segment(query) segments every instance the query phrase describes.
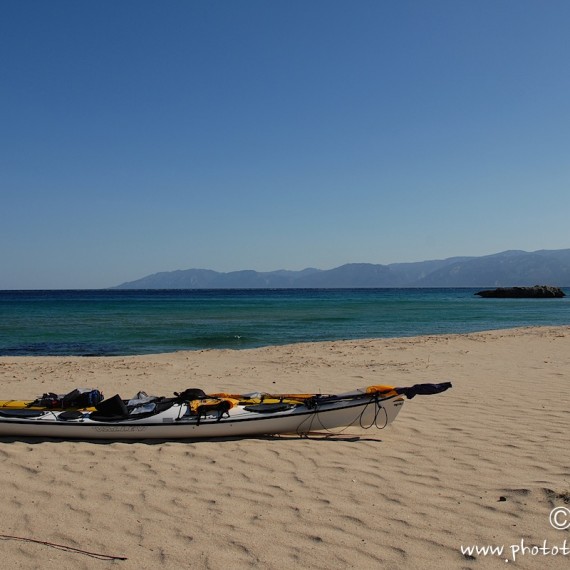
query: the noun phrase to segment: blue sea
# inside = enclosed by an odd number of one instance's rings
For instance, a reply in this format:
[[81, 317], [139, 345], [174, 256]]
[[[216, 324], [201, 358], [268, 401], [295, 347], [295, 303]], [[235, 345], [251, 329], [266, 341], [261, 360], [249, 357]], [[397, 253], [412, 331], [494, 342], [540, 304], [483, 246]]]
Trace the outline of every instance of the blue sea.
[[482, 299], [474, 295], [477, 289], [445, 289], [195, 290], [0, 291], [0, 355], [125, 355], [222, 348], [240, 349], [303, 342], [347, 339], [401, 337], [431, 334], [461, 333], [533, 325], [570, 325], [570, 297], [559, 299]]

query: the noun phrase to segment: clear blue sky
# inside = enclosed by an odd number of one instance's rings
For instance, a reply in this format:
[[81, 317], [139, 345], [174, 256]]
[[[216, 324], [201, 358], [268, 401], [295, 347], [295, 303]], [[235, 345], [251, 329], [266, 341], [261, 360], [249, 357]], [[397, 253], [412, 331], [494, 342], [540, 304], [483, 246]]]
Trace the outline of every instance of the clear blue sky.
[[271, 270], [333, 267], [349, 262], [387, 263], [495, 253], [508, 249], [556, 249], [570, 247], [570, 3], [566, 0], [343, 0], [1, 0], [0, 5], [0, 289], [95, 288], [111, 286], [155, 272], [190, 268]]

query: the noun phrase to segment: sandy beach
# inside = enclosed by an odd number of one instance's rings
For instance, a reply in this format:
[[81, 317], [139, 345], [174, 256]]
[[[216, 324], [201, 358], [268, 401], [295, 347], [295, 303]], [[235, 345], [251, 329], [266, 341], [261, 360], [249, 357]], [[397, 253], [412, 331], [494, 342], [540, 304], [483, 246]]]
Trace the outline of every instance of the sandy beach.
[[[394, 424], [385, 430], [351, 428], [329, 438], [270, 437], [217, 441], [138, 442], [134, 443], [0, 440], [0, 476], [3, 493], [0, 528], [3, 567], [29, 569], [150, 569], [157, 568], [228, 569], [459, 568], [568, 568], [570, 564], [570, 530], [555, 529], [548, 520], [553, 507], [563, 507], [557, 522], [570, 521], [570, 415], [570, 327], [550, 327], [410, 338], [313, 343], [237, 351], [215, 350], [129, 357], [0, 357], [1, 398], [30, 399], [49, 391], [64, 393], [76, 387], [98, 387], [108, 396], [118, 393], [127, 398], [142, 390], [161, 396], [195, 386], [210, 392], [227, 391], [310, 392], [337, 393], [372, 384], [410, 385], [421, 382], [453, 381], [453, 389], [438, 395], [418, 397], [406, 403]], [[504, 547], [502, 554], [461, 553], [468, 546]], [[108, 559], [33, 541], [42, 541], [108, 556]]]

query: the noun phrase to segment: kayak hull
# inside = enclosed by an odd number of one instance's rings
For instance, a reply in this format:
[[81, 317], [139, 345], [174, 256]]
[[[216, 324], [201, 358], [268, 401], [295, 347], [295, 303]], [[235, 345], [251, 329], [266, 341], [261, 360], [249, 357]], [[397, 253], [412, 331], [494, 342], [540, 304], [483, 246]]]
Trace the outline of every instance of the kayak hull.
[[164, 440], [225, 438], [277, 434], [295, 434], [302, 435], [317, 431], [324, 431], [351, 426], [366, 428], [375, 426], [381, 428], [388, 426], [397, 416], [404, 402], [401, 396], [384, 397], [360, 396], [321, 403], [312, 408], [302, 405], [294, 406], [288, 409], [268, 413], [246, 410], [248, 406], [238, 405], [229, 410], [223, 417], [214, 412], [204, 417], [198, 417], [190, 412], [189, 406], [185, 403], [175, 404], [166, 410], [151, 416], [138, 419], [134, 416], [124, 419], [103, 421], [91, 418], [91, 413], [87, 411], [78, 413], [76, 418], [68, 419], [62, 411], [48, 410], [29, 411], [27, 416], [24, 411], [0, 410], [0, 437], [31, 437], [38, 438], [129, 440], [159, 439]]

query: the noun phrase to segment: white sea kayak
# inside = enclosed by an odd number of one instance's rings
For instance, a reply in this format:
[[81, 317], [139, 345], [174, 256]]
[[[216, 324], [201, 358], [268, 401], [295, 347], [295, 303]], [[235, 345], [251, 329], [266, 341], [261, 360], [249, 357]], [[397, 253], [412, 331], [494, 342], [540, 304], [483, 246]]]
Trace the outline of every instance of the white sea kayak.
[[206, 395], [200, 390], [187, 390], [173, 398], [148, 397], [135, 401], [135, 405], [117, 395], [92, 407], [61, 409], [41, 405], [42, 401], [0, 402], [0, 437], [33, 437], [38, 438], [133, 440], [156, 439], [164, 440], [244, 437], [267, 434], [292, 434], [305, 435], [311, 432], [326, 431], [349, 426], [384, 428], [393, 422], [406, 400], [420, 394], [436, 394], [451, 387], [450, 382], [440, 384], [420, 384], [410, 387], [372, 386], [337, 395], [303, 394], [282, 394], [278, 395], [260, 394], [240, 395], [222, 394]]

